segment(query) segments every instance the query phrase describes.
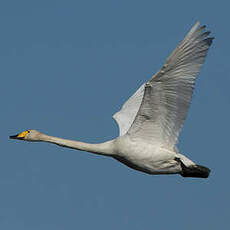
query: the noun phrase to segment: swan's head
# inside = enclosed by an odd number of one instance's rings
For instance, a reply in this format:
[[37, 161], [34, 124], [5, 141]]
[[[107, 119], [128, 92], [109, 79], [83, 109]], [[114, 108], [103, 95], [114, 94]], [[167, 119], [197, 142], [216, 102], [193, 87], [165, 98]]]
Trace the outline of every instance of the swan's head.
[[12, 139], [15, 139], [27, 141], [40, 141], [40, 139], [41, 133], [35, 130], [28, 130], [24, 131], [16, 135], [11, 136], [8, 138]]

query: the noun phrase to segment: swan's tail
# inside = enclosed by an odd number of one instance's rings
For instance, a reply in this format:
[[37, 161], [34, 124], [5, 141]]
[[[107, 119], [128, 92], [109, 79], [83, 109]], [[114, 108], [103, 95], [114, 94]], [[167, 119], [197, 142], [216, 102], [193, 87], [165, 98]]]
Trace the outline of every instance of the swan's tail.
[[182, 170], [180, 174], [181, 176], [185, 177], [189, 177], [204, 178], [208, 178], [208, 177], [210, 173], [210, 169], [206, 167], [199, 165], [185, 166], [182, 162], [181, 167], [182, 165]]

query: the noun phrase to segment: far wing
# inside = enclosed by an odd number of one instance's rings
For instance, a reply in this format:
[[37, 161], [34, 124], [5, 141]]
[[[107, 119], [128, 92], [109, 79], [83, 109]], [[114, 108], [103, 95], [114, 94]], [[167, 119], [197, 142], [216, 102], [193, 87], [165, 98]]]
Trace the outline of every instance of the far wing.
[[146, 84], [143, 84], [123, 105], [121, 110], [113, 115], [113, 117], [117, 123], [119, 127], [120, 134], [119, 135], [121, 136], [125, 134], [131, 126], [135, 118], [140, 106], [144, 93], [144, 85]]
[[176, 144], [179, 133], [185, 120], [192, 96], [195, 80], [205, 59], [209, 48], [212, 42], [213, 38], [209, 37], [208, 36], [210, 32], [204, 32], [205, 26], [200, 27], [200, 23], [198, 21], [189, 32], [184, 39], [168, 58], [166, 62], [158, 73], [154, 75], [152, 79], [145, 85], [144, 96], [137, 114], [133, 123], [128, 131], [129, 134], [135, 137], [142, 138], [147, 141], [171, 148]]

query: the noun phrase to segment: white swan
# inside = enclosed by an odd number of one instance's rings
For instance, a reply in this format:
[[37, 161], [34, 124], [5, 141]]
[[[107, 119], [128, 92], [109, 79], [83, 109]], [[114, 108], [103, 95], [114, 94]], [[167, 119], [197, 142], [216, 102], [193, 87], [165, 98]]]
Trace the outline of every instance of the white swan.
[[10, 136], [11, 139], [16, 139], [28, 141], [40, 141], [53, 143], [65, 147], [81, 150], [112, 157], [132, 168], [150, 174], [179, 174], [185, 177], [193, 177], [208, 178], [210, 170], [208, 168], [196, 164], [180, 153], [175, 146], [177, 142], [178, 136], [185, 120], [192, 96], [195, 80], [205, 59], [209, 48], [212, 43], [213, 37], [207, 37], [211, 33], [205, 30], [206, 27], [197, 22], [188, 33], [184, 39], [168, 58], [162, 68], [145, 84], [140, 87], [133, 96], [129, 98], [120, 111], [113, 116], [119, 126], [120, 132], [120, 136], [113, 140], [104, 143], [96, 144], [91, 144], [54, 137], [43, 134], [35, 130], [28, 130], [14, 136]]

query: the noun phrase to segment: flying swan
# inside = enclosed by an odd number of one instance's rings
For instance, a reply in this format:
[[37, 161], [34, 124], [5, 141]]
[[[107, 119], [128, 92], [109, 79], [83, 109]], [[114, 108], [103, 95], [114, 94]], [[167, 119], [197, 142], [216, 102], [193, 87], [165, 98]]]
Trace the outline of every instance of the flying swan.
[[198, 165], [179, 152], [176, 145], [179, 134], [185, 120], [192, 96], [195, 80], [203, 63], [214, 38], [209, 36], [210, 32], [205, 30], [207, 26], [201, 26], [198, 21], [188, 33], [184, 39], [168, 58], [162, 68], [146, 83], [141, 86], [125, 103], [119, 112], [115, 113], [113, 117], [116, 121], [119, 127], [120, 135], [115, 139], [103, 143], [93, 144], [70, 140], [60, 138], [46, 135], [35, 130], [27, 130], [17, 135], [10, 136], [11, 139], [15, 139], [27, 141], [36, 141], [53, 143], [60, 146], [112, 157], [124, 164], [134, 169], [150, 174], [179, 174], [184, 177], [190, 177], [207, 178], [211, 170], [203, 166]]

